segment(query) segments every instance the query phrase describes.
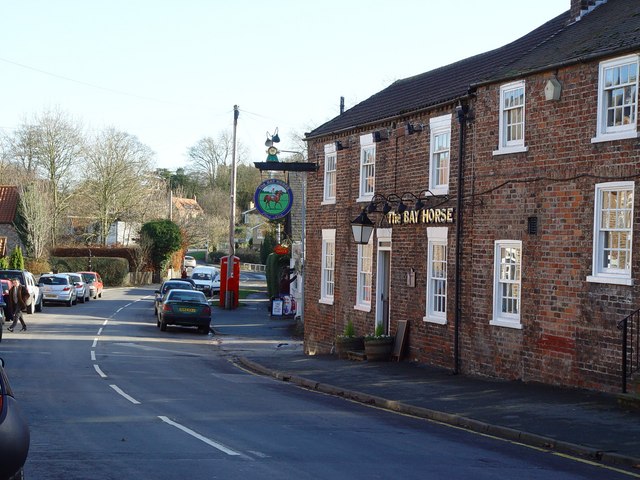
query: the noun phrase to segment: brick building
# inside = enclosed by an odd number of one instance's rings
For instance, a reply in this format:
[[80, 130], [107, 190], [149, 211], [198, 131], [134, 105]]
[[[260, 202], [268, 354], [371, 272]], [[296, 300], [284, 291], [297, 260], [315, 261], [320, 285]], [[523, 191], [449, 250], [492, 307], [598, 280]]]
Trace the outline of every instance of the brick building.
[[[359, 334], [372, 333], [377, 323], [394, 334], [400, 319], [409, 322], [406, 358], [476, 375], [611, 391], [620, 390], [622, 337], [618, 322], [640, 307], [638, 237], [633, 235], [639, 221], [635, 192], [640, 157], [637, 124], [638, 70], [640, 46], [640, 2], [633, 0], [571, 1], [570, 10], [506, 46], [395, 83], [307, 134], [309, 160], [320, 163], [320, 174], [308, 178], [307, 259], [305, 267], [305, 351], [310, 354], [330, 352], [348, 320], [352, 320]], [[363, 211], [376, 225], [367, 245], [355, 244], [350, 223]]]

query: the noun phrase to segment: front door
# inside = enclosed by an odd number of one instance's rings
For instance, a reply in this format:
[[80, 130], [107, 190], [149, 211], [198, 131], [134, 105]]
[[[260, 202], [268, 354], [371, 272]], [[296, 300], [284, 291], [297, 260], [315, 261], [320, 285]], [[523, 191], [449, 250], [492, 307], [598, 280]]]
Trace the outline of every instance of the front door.
[[383, 325], [385, 333], [389, 334], [390, 304], [390, 284], [391, 252], [391, 229], [378, 229], [376, 233], [377, 239], [377, 273], [376, 277], [377, 281], [376, 286], [376, 325]]

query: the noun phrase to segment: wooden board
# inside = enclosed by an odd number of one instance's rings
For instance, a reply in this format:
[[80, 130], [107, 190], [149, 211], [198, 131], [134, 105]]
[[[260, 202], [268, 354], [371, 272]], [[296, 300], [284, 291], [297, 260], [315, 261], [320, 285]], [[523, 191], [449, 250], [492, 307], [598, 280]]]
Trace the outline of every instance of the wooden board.
[[396, 361], [400, 361], [405, 347], [406, 341], [406, 336], [408, 328], [408, 324], [406, 320], [398, 320], [398, 326], [397, 331], [395, 337], [393, 350], [392, 355], [392, 359], [396, 359]]

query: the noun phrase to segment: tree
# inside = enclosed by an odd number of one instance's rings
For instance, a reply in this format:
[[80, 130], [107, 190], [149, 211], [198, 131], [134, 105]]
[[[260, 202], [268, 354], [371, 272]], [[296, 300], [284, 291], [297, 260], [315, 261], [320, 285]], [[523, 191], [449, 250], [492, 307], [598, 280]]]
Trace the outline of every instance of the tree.
[[94, 212], [98, 220], [98, 236], [105, 245], [110, 226], [117, 220], [135, 217], [134, 213], [142, 204], [145, 197], [142, 193], [145, 189], [150, 169], [153, 153], [150, 148], [140, 142], [136, 137], [112, 128], [99, 133], [85, 151], [87, 161], [84, 173], [84, 182], [81, 189], [88, 198], [93, 198]]
[[51, 230], [51, 238], [54, 245], [58, 232], [61, 218], [68, 207], [72, 187], [76, 182], [77, 178], [78, 164], [82, 158], [83, 148], [83, 139], [80, 127], [59, 111], [47, 111], [37, 118], [32, 126], [24, 126], [25, 136], [34, 142], [33, 151], [19, 153], [23, 160], [31, 154], [35, 155], [35, 161], [36, 171], [42, 174], [50, 183], [52, 215]]
[[15, 246], [10, 255], [9, 262], [9, 266], [11, 269], [22, 270], [24, 269], [24, 259], [21, 248], [19, 246]]
[[28, 183], [20, 183], [18, 186], [19, 199], [18, 210], [18, 217], [16, 223], [16, 228], [25, 246], [28, 256], [35, 259], [40, 259], [44, 257], [48, 247], [51, 243], [51, 223], [52, 219], [51, 208], [51, 200], [49, 185], [47, 182], [40, 180], [33, 180]]
[[172, 254], [180, 249], [182, 244], [182, 235], [177, 224], [169, 220], [158, 220], [145, 223], [141, 229], [141, 239], [145, 237], [141, 242], [151, 242], [150, 257], [156, 272], [162, 271], [166, 262], [170, 259]]
[[[213, 187], [219, 174], [219, 168], [222, 166], [227, 166], [232, 163], [233, 145], [233, 137], [231, 133], [227, 131], [223, 131], [218, 135], [217, 139], [210, 137], [205, 137], [200, 140], [193, 146], [188, 149], [189, 164], [190, 170], [198, 174], [204, 181], [205, 186], [210, 188]], [[237, 162], [241, 162], [246, 156], [246, 149], [239, 141], [236, 146], [236, 158]]]

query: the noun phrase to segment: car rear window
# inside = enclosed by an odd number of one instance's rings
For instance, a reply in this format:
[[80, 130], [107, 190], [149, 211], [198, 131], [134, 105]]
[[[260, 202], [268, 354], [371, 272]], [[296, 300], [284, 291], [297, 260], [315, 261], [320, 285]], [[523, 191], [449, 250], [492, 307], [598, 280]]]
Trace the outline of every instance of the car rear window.
[[198, 292], [185, 292], [171, 291], [168, 296], [168, 300], [175, 301], [200, 302], [206, 302], [206, 299], [202, 293]]
[[40, 282], [41, 283], [45, 285], [66, 285], [68, 284], [68, 280], [64, 278], [60, 277], [41, 277]]

